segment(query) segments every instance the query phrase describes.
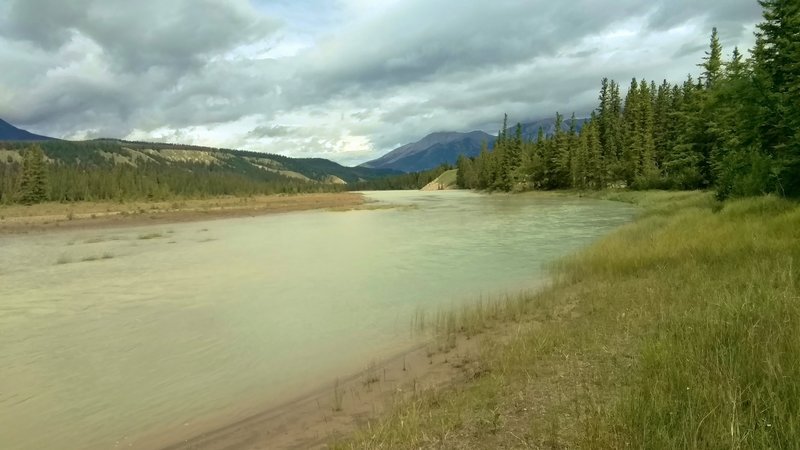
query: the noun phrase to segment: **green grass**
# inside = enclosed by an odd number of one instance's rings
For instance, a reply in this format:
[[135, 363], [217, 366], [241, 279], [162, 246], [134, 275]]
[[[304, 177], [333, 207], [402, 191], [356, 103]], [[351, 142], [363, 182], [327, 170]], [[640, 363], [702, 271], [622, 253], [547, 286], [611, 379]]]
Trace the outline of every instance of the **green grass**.
[[601, 448], [664, 449], [799, 448], [800, 436], [800, 205], [774, 197], [749, 198], [720, 204], [709, 193], [607, 192], [598, 197], [635, 203], [643, 207], [641, 217], [588, 248], [553, 265], [553, 286], [539, 293], [486, 302], [439, 319], [425, 319], [425, 325], [439, 327], [441, 335], [472, 334], [484, 340], [477, 367], [449, 389], [419, 393], [397, 402], [388, 415], [372, 422], [350, 439], [335, 443], [336, 448]]

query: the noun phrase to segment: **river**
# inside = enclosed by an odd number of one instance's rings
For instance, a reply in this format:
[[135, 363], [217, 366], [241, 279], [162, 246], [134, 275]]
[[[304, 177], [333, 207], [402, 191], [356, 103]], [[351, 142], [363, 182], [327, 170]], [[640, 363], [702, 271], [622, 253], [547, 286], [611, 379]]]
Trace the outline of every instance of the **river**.
[[626, 204], [595, 200], [536, 195], [488, 196], [464, 191], [422, 192], [367, 192], [368, 197], [397, 207], [343, 212], [316, 211], [157, 226], [53, 232], [34, 235], [0, 236], [0, 448], [7, 450], [132, 448], [149, 436], [213, 418], [236, 419], [287, 400], [366, 367], [371, 362], [411, 346], [410, 323], [417, 310], [435, 311], [486, 296], [537, 286], [544, 278], [546, 264], [587, 244], [633, 217], [635, 210]]

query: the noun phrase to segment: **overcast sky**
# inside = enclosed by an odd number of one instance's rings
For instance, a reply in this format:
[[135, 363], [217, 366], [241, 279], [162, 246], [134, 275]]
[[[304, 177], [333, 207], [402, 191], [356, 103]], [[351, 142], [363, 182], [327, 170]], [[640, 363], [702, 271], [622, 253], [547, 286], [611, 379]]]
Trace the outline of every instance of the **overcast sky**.
[[718, 26], [726, 54], [736, 45], [749, 49], [761, 11], [755, 0], [495, 0], [491, 1], [421, 0], [0, 0], [0, 118], [35, 132], [68, 139], [104, 137], [173, 142], [263, 151], [301, 157], [320, 156], [346, 164], [360, 163], [435, 131], [496, 131], [506, 111], [514, 122], [551, 117], [555, 111], [585, 115], [595, 106], [600, 79], [606, 76], [627, 85], [633, 76], [678, 81], [698, 72], [696, 65], [706, 49], [711, 27]]

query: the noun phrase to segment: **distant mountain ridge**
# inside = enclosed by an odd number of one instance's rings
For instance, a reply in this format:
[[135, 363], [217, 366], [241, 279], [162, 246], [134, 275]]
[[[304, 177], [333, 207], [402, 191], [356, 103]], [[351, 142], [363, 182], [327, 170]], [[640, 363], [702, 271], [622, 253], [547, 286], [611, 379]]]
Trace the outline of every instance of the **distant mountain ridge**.
[[[497, 137], [482, 131], [465, 132], [438, 132], [430, 134], [418, 141], [398, 147], [379, 158], [363, 163], [360, 167], [388, 169], [398, 170], [404, 172], [416, 172], [429, 170], [444, 164], [455, 164], [459, 156], [475, 157], [479, 154], [484, 142], [492, 149]], [[555, 118], [549, 118], [521, 124], [523, 138], [531, 140], [536, 138], [540, 127], [547, 136], [555, 133]], [[587, 118], [576, 119], [576, 128], [578, 132], [588, 120]], [[570, 126], [570, 119], [565, 119], [561, 126], [564, 131], [568, 130]], [[516, 124], [509, 125], [508, 135], [514, 135]]]
[[402, 146], [377, 159], [361, 164], [362, 167], [389, 169], [399, 170], [405, 172], [415, 172], [434, 168], [444, 163], [452, 164], [456, 161], [459, 155], [464, 154], [471, 157], [477, 156], [484, 142], [491, 147], [496, 138], [482, 131], [473, 131], [468, 133], [452, 132], [439, 132], [430, 134], [419, 141]]
[[56, 140], [54, 138], [35, 134], [16, 127], [5, 121], [0, 118], [0, 141], [43, 141]]

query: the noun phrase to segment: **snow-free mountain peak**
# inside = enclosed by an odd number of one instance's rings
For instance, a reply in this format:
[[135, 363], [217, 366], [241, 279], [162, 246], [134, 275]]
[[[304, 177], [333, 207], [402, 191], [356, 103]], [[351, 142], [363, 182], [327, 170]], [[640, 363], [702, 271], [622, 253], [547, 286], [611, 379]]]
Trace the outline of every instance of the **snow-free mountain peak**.
[[0, 118], [0, 141], [42, 141], [53, 140], [54, 138], [38, 135], [16, 127], [5, 121]]

